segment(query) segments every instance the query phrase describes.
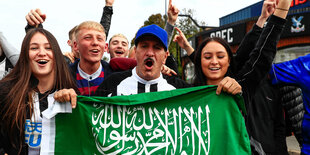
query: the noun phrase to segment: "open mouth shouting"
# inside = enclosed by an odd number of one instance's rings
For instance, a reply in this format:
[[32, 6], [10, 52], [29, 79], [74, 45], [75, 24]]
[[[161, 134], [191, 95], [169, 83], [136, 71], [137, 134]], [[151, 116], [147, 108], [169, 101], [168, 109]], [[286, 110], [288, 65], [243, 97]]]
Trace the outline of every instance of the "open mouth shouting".
[[144, 61], [144, 65], [147, 70], [151, 70], [152, 69], [154, 64], [154, 60], [150, 58], [146, 58]]
[[49, 62], [48, 60], [41, 59], [36, 61], [40, 66], [43, 66]]

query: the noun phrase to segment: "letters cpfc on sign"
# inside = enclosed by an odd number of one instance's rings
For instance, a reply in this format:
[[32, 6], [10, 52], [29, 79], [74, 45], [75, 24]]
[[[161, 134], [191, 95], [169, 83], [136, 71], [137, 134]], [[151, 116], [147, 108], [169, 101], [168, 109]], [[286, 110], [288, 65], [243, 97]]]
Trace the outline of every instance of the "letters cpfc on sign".
[[182, 153], [191, 154], [208, 154], [210, 147], [210, 134], [209, 117], [209, 106], [202, 107], [198, 106], [198, 107], [185, 108], [181, 106], [177, 108], [167, 108], [139, 106], [121, 106], [99, 105], [95, 105], [102, 109], [99, 113], [95, 112], [92, 113], [92, 132], [95, 137], [97, 149], [103, 154], [137, 154], [141, 153], [150, 154], [184, 154]]
[[211, 39], [213, 37], [219, 37], [223, 39], [227, 40], [228, 43], [232, 43], [234, 41], [233, 38], [233, 34], [232, 36], [233, 32], [233, 28], [227, 28], [229, 29], [224, 29], [219, 31], [213, 32], [210, 34]]
[[56, 114], [56, 123], [55, 154], [162, 154], [250, 154], [250, 144], [244, 121], [240, 111], [245, 111], [241, 96], [233, 96], [223, 93], [216, 95], [216, 86], [203, 86], [169, 91], [145, 93], [135, 95], [108, 97], [92, 97], [78, 96], [78, 104], [71, 114]]
[[[207, 37], [217, 37], [221, 38], [225, 40], [231, 45], [235, 45], [240, 43], [246, 33], [246, 24], [244, 23], [240, 24], [216, 28], [199, 33], [199, 34], [195, 36], [198, 37], [198, 42], [199, 44], [204, 39]], [[201, 35], [201, 39], [199, 39], [199, 38]]]

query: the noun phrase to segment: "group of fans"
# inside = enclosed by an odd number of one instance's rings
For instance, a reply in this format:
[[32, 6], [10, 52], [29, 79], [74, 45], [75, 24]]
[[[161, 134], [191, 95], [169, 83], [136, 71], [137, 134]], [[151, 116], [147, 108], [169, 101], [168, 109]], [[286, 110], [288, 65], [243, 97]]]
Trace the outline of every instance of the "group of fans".
[[[309, 84], [310, 64], [309, 55], [279, 64], [272, 64], [277, 50], [276, 46], [280, 38], [292, 0], [265, 0], [262, 9], [261, 15], [243, 40], [235, 54], [231, 50], [229, 44], [221, 38], [206, 38], [200, 44], [197, 49], [193, 49], [182, 32], [174, 26], [178, 16], [179, 10], [169, 2], [168, 19], [164, 29], [154, 24], [140, 28], [136, 34], [134, 45], [130, 51], [128, 39], [122, 34], [113, 35], [107, 45], [106, 40], [110, 28], [113, 11], [114, 0], [107, 0], [100, 23], [92, 21], [85, 21], [74, 27], [69, 33], [68, 45], [71, 46], [72, 51], [63, 55], [55, 37], [42, 26], [47, 16], [38, 9], [30, 11], [26, 16], [27, 24], [25, 37], [20, 51], [16, 50], [0, 32], [0, 52], [2, 60], [6, 59], [4, 78], [0, 82], [0, 154], [39, 154], [44, 151], [38, 147], [34, 147], [24, 138], [27, 133], [26, 123], [41, 123], [43, 119], [42, 112], [50, 107], [53, 101], [63, 102], [70, 101], [74, 109], [76, 105], [77, 95], [94, 96], [103, 96], [107, 97], [161, 91], [167, 91], [175, 89], [206, 85], [218, 85], [216, 93], [226, 92], [233, 95], [242, 94], [246, 107], [244, 114], [245, 121], [251, 144], [252, 154], [288, 154], [285, 140], [286, 134], [286, 128], [282, 106], [288, 111], [286, 117], [292, 125], [294, 133], [300, 143], [302, 154], [310, 154], [310, 119], [309, 113], [310, 95]], [[175, 76], [177, 74], [176, 63], [168, 50], [174, 28], [179, 32], [172, 40], [185, 50], [195, 65], [195, 79], [193, 84], [189, 84]], [[101, 59], [105, 51], [110, 52], [111, 59], [109, 63]], [[128, 54], [133, 55], [134, 59], [128, 58]]]

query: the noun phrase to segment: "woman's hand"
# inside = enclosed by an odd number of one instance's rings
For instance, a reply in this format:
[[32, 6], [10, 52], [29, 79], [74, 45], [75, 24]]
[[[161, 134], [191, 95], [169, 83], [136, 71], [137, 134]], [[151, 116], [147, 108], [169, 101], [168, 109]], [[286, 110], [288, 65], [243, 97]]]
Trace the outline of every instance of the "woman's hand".
[[74, 89], [70, 88], [72, 89], [63, 89], [56, 92], [55, 91], [54, 97], [56, 101], [61, 102], [71, 102], [71, 103], [73, 110], [76, 106], [77, 100], [77, 94]]
[[242, 88], [240, 84], [234, 79], [229, 77], [225, 77], [218, 85], [218, 87], [216, 91], [217, 96], [218, 95], [221, 93], [222, 89], [223, 91], [233, 95], [240, 94], [242, 93]]

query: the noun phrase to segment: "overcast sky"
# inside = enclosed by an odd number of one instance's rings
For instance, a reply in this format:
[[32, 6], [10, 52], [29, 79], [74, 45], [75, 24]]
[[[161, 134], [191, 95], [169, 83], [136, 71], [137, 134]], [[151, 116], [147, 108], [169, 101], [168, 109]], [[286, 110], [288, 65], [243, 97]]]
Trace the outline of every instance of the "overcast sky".
[[[44, 24], [44, 28], [50, 31], [57, 39], [63, 52], [70, 51], [70, 47], [66, 43], [68, 36], [68, 31], [74, 26], [86, 20], [100, 21], [104, 5], [105, 5], [105, 0], [0, 0], [0, 30], [13, 45], [18, 49], [20, 49], [22, 40], [25, 34], [24, 28], [26, 24], [25, 16], [31, 9], [40, 8], [47, 16], [46, 20]], [[114, 11], [109, 36], [118, 33], [122, 33], [130, 40], [133, 38], [138, 29], [150, 15], [158, 13], [165, 14], [165, 0], [116, 0], [113, 7]], [[204, 21], [209, 26], [219, 26], [219, 18], [255, 3], [261, 0], [174, 0], [171, 2], [181, 10], [184, 8], [195, 10], [194, 17], [199, 21]]]

